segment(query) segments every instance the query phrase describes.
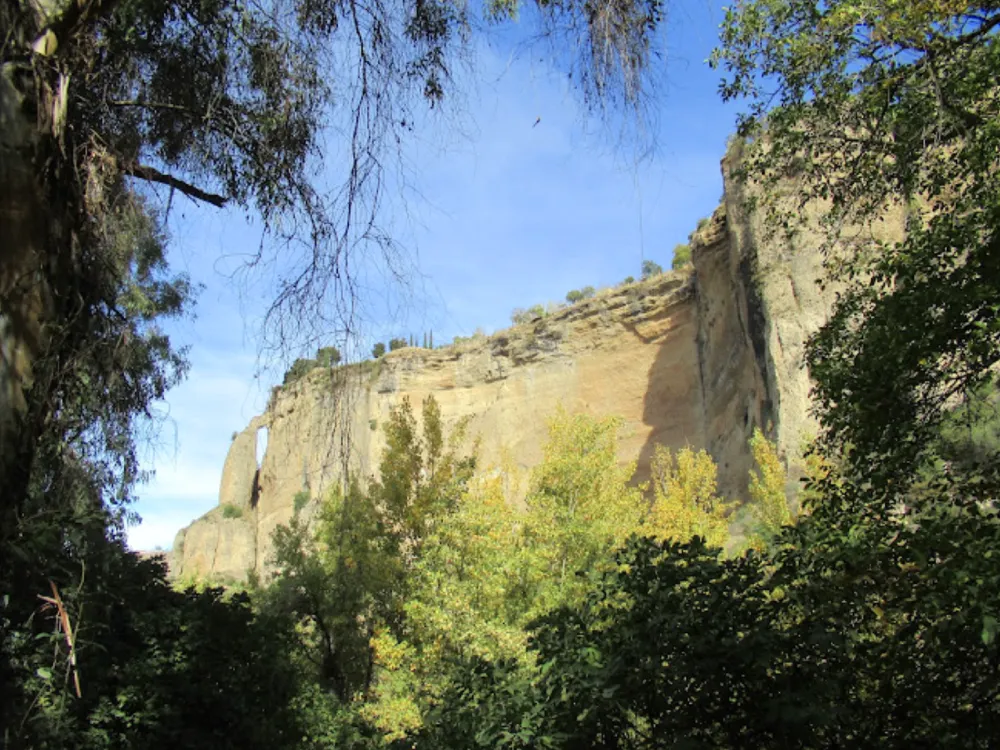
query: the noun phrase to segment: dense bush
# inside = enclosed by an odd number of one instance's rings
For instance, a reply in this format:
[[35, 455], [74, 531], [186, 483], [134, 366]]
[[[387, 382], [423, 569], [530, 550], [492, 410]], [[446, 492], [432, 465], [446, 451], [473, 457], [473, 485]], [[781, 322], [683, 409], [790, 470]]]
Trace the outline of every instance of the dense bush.
[[672, 269], [676, 270], [690, 265], [691, 261], [691, 247], [687, 244], [679, 244], [674, 247], [672, 255]]
[[240, 519], [243, 515], [243, 509], [231, 503], [222, 505], [222, 516], [226, 519]]
[[658, 264], [651, 260], [648, 259], [643, 261], [641, 269], [641, 278], [644, 280], [663, 273], [663, 268]]
[[297, 358], [283, 376], [283, 385], [287, 385], [296, 381], [315, 369], [333, 367], [339, 364], [341, 360], [341, 355], [339, 349], [331, 346], [318, 349], [315, 358]]

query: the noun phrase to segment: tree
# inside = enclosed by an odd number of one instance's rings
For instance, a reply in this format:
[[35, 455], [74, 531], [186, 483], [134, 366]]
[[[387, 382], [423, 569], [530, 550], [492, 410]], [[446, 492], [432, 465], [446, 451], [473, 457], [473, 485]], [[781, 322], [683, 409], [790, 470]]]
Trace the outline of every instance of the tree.
[[671, 267], [675, 270], [690, 265], [691, 261], [691, 249], [689, 245], [685, 244], [678, 244], [673, 249]]
[[589, 299], [594, 297], [596, 293], [595, 287], [589, 285], [584, 287], [580, 291], [582, 299]]
[[297, 381], [313, 370], [319, 367], [319, 363], [314, 359], [306, 358], [298, 358], [291, 365], [284, 375], [282, 385], [288, 385]]
[[550, 421], [548, 441], [544, 447], [542, 463], [532, 472], [530, 487], [525, 503], [528, 511], [525, 526], [529, 546], [534, 557], [532, 578], [536, 613], [579, 599], [587, 589], [587, 582], [576, 573], [598, 569], [610, 559], [610, 553], [631, 534], [639, 531], [645, 512], [640, 490], [630, 484], [635, 465], [618, 463], [617, 444], [623, 422], [615, 417], [597, 419], [581, 414], [572, 415], [560, 407]]
[[319, 527], [314, 531], [296, 514], [287, 526], [279, 526], [274, 533], [274, 562], [280, 572], [266, 593], [265, 607], [279, 616], [290, 616], [300, 621], [299, 648], [312, 666], [309, 674], [323, 690], [345, 705], [355, 693], [367, 694], [374, 678], [370, 643], [376, 623], [394, 615], [400, 563], [397, 550], [381, 548], [377, 543], [383, 526], [371, 497], [357, 481], [351, 481], [346, 492], [336, 487], [322, 505]]
[[581, 290], [572, 290], [567, 293], [565, 298], [568, 303], [574, 304], [580, 301], [585, 298]]
[[522, 505], [514, 487], [518, 486], [515, 466], [506, 464], [468, 482], [460, 499], [435, 518], [430, 534], [425, 535], [412, 571], [410, 596], [404, 607], [406, 616], [405, 638], [383, 636], [378, 642], [388, 670], [378, 689], [378, 700], [364, 710], [392, 740], [415, 736], [428, 726], [422, 718], [440, 701], [440, 696], [467, 678], [454, 667], [457, 663], [522, 664], [510, 676], [527, 680], [533, 669], [527, 654], [527, 625], [532, 619], [566, 603], [580, 601], [592, 585], [586, 575], [613, 563], [612, 552], [631, 534], [639, 532], [646, 507], [639, 489], [629, 484], [635, 466], [618, 464], [617, 447], [621, 421], [613, 418], [601, 419], [559, 411], [550, 422], [543, 462], [532, 472], [528, 494]]
[[493, 661], [525, 654], [527, 637], [523, 627], [527, 611], [520, 586], [525, 558], [524, 536], [519, 523], [524, 519], [503, 492], [504, 478], [475, 476], [455, 508], [437, 519], [432, 532], [426, 537], [412, 571], [410, 594], [404, 606], [406, 618], [405, 638], [399, 639], [383, 633], [376, 643], [377, 660], [384, 669], [375, 700], [362, 711], [390, 740], [415, 735], [423, 726], [423, 715], [455, 678], [452, 667], [456, 659], [475, 655]]
[[391, 411], [385, 426], [386, 446], [380, 460], [378, 478], [365, 483], [353, 477], [345, 491], [336, 487], [323, 503], [318, 529], [313, 530], [297, 514], [287, 526], [279, 526], [274, 535], [275, 562], [280, 572], [267, 593], [268, 604], [276, 612], [292, 616], [299, 621], [300, 650], [314, 666], [315, 678], [323, 691], [333, 696], [340, 707], [347, 707], [355, 696], [372, 699], [378, 694], [379, 670], [384, 670], [376, 645], [402, 638], [411, 573], [425, 539], [437, 520], [455, 507], [475, 464], [474, 457], [458, 454], [463, 437], [462, 424], [451, 436], [444, 433], [439, 408], [433, 397], [426, 398], [422, 411], [423, 430], [419, 429], [408, 398]]
[[[39, 595], [51, 597], [56, 586], [71, 622], [77, 622], [81, 606], [87, 612], [88, 626], [98, 631], [111, 626], [111, 611], [93, 606], [104, 593], [117, 587], [125, 552], [122, 540], [136, 483], [142, 479], [136, 437], [155, 425], [155, 402], [187, 372], [184, 350], [176, 350], [160, 325], [165, 320], [186, 314], [194, 291], [188, 279], [169, 275], [164, 254], [165, 239], [158, 222], [142, 201], [123, 193], [113, 215], [103, 217], [99, 243], [78, 248], [86, 283], [72, 300], [52, 300], [66, 316], [46, 333], [55, 348], [43, 348], [32, 366], [35, 377], [20, 426], [32, 443], [13, 452], [19, 458], [0, 493], [0, 587], [4, 592], [4, 613], [0, 621], [0, 704], [5, 728], [20, 724], [26, 735], [12, 730], [11, 747], [34, 745], [33, 731], [48, 719], [34, 720], [40, 707], [36, 669], [52, 673], [43, 698], [61, 706], [73, 701], [73, 682], [64, 651], [53, 667], [54, 637], [39, 651], [33, 647], [52, 632], [52, 620], [38, 615]], [[96, 692], [109, 683], [95, 683]]]
[[628, 284], [633, 284], [635, 281], [634, 277], [631, 276], [627, 276], [623, 281], [622, 283], [627, 285]]
[[641, 271], [641, 278], [644, 280], [663, 273], [663, 270], [661, 266], [653, 261], [648, 259], [643, 261]]
[[651, 466], [653, 501], [642, 531], [657, 539], [685, 542], [698, 535], [711, 547], [724, 547], [729, 538], [728, 506], [717, 494], [717, 468], [711, 457], [703, 450], [696, 452], [689, 448], [680, 449], [674, 457], [668, 449], [658, 445], [655, 449]]
[[386, 347], [384, 343], [378, 341], [373, 347], [372, 354], [373, 358], [377, 359], [383, 356], [386, 351]]
[[750, 512], [753, 519], [753, 527], [750, 534], [752, 544], [759, 548], [773, 540], [780, 532], [783, 527], [791, 524], [792, 518], [786, 494], [786, 472], [777, 453], [776, 447], [756, 427], [750, 441], [750, 447], [756, 468], [751, 470], [750, 475], [749, 492], [751, 501]]
[[318, 366], [326, 368], [334, 367], [340, 363], [341, 359], [341, 353], [337, 347], [329, 346], [331, 347], [323, 347], [317, 350], [316, 359]]
[[[807, 348], [828, 453], [842, 451], [851, 467], [883, 489], [917, 477], [916, 468], [935, 439], [936, 426], [953, 402], [989, 379], [1000, 354], [996, 300], [1000, 298], [1000, 276], [994, 271], [999, 251], [1000, 186], [995, 179], [1000, 134], [995, 71], [1000, 13], [996, 8], [934, 3], [904, 9], [840, 0], [819, 7], [797, 0], [754, 0], [738, 3], [728, 12], [714, 62], [727, 72], [722, 91], [725, 98], [747, 97], [751, 108], [740, 121], [742, 174], [756, 182], [754, 203], [775, 231], [795, 230], [800, 206], [810, 200], [827, 207], [823, 220], [829, 231], [827, 266], [833, 279], [845, 285], [829, 321]], [[851, 225], [861, 231], [892, 209], [906, 213], [906, 235], [898, 242], [868, 241], [832, 252], [839, 227]], [[771, 189], [785, 175], [795, 174], [797, 199], [786, 202]]]
[[391, 338], [389, 344], [389, 350], [394, 351], [398, 349], [405, 348], [408, 346], [407, 340], [403, 338]]

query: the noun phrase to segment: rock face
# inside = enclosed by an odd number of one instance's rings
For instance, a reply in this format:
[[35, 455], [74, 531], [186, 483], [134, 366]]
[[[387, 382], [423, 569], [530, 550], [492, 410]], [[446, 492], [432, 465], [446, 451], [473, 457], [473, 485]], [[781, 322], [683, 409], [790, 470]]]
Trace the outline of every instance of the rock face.
[[[744, 497], [752, 461], [746, 442], [757, 426], [778, 442], [794, 482], [803, 444], [817, 429], [809, 414], [809, 377], [803, 366], [804, 342], [825, 320], [837, 289], [815, 285], [822, 271], [818, 236], [804, 232], [791, 239], [766, 240], [759, 223], [743, 210], [743, 195], [724, 162], [726, 200], [693, 238], [693, 268], [610, 290], [591, 299], [495, 335], [436, 350], [409, 348], [390, 353], [377, 362], [312, 372], [298, 382], [276, 390], [268, 409], [235, 438], [223, 468], [219, 506], [177, 534], [172, 561], [173, 574], [238, 579], [268, 570], [272, 531], [292, 517], [297, 499], [313, 498], [305, 512], [348, 470], [367, 475], [374, 471], [384, 444], [380, 427], [391, 409], [407, 396], [417, 411], [424, 397], [434, 394], [447, 427], [467, 417], [470, 435], [480, 437], [482, 463], [496, 465], [504, 454], [526, 469], [538, 463], [546, 433], [546, 418], [561, 404], [571, 411], [620, 415], [626, 424], [619, 451], [623, 461], [636, 460], [639, 480], [647, 476], [655, 445], [704, 447], [718, 463], [720, 491], [733, 497]], [[258, 469], [255, 453], [257, 431], [267, 429], [267, 449]], [[896, 216], [878, 226], [890, 233], [903, 225]]]

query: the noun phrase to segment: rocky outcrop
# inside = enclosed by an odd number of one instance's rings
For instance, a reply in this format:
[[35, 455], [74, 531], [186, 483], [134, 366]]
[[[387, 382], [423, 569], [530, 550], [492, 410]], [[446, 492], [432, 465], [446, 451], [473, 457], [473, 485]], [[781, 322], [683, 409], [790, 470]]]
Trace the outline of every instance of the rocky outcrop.
[[[449, 426], [468, 419], [470, 435], [480, 438], [482, 462], [498, 464], [505, 455], [526, 469], [540, 461], [547, 417], [561, 404], [573, 411], [620, 415], [626, 422], [619, 453], [623, 461], [636, 460], [638, 480], [647, 476], [655, 445], [705, 447], [718, 462], [720, 491], [736, 498], [745, 495], [751, 460], [746, 442], [756, 426], [765, 428], [776, 441], [795, 477], [803, 443], [816, 429], [809, 412], [809, 380], [803, 364], [804, 342], [827, 316], [836, 288], [815, 285], [823, 270], [816, 237], [806, 232], [778, 240], [766, 237], [757, 219], [744, 211], [742, 189], [733, 181], [725, 160], [726, 200], [693, 238], [693, 268], [603, 292], [597, 297], [494, 335], [436, 350], [402, 349], [371, 363], [314, 371], [294, 384], [276, 390], [268, 409], [235, 438], [223, 471], [220, 506], [178, 534], [173, 561], [174, 574], [242, 577], [249, 570], [266, 571], [273, 529], [292, 518], [297, 499], [318, 499], [349, 470], [371, 475], [384, 445], [380, 425], [405, 396], [416, 406], [433, 393]], [[258, 469], [254, 452], [258, 429], [268, 431], [267, 450]], [[881, 231], [902, 225], [888, 220]]]

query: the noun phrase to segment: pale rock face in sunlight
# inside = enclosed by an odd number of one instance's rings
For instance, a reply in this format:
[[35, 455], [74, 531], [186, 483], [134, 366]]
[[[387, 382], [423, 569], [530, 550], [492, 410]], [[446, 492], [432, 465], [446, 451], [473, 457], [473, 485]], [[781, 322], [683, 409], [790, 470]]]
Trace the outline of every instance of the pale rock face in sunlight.
[[[178, 534], [173, 559], [174, 573], [241, 579], [248, 570], [267, 572], [273, 529], [292, 518], [296, 494], [307, 490], [314, 502], [344, 475], [344, 465], [366, 477], [374, 472], [384, 444], [381, 429], [391, 409], [407, 396], [416, 409], [428, 394], [436, 397], [446, 426], [468, 418], [470, 435], [481, 438], [481, 466], [497, 466], [505, 452], [524, 470], [540, 462], [547, 418], [559, 406], [596, 415], [620, 415], [626, 422], [619, 449], [621, 461], [637, 461], [637, 480], [646, 479], [655, 446], [705, 448], [719, 467], [719, 492], [732, 498], [745, 498], [752, 457], [747, 443], [755, 428], [773, 426], [773, 437], [795, 481], [804, 442], [816, 428], [809, 414], [809, 380], [803, 361], [805, 339], [824, 321], [837, 291], [833, 285], [822, 291], [814, 284], [821, 273], [821, 256], [809, 246], [808, 230], [793, 240], [762, 240], [760, 228], [731, 198], [692, 237], [694, 267], [607, 290], [592, 298], [490, 336], [435, 350], [403, 348], [368, 366], [315, 371], [277, 392], [271, 403], [234, 441], [222, 472], [219, 506]], [[256, 434], [265, 426], [269, 433], [267, 450], [259, 469], [252, 450]], [[876, 231], [892, 237], [902, 226], [902, 216], [890, 216]]]
[[[406, 396], [416, 409], [429, 394], [436, 397], [446, 426], [468, 418], [470, 438], [480, 437], [480, 466], [497, 466], [507, 454], [524, 470], [538, 464], [546, 434], [546, 418], [560, 406], [600, 416], [614, 414], [626, 420], [618, 454], [622, 461], [637, 461], [636, 480], [646, 479], [656, 444], [708, 450], [719, 469], [719, 491], [726, 497], [745, 500], [752, 458], [748, 442], [755, 428], [769, 430], [794, 482], [801, 474], [800, 459], [807, 439], [817, 431], [809, 412], [809, 377], [804, 365], [805, 341], [826, 319], [839, 287], [816, 285], [823, 272], [819, 238], [808, 225], [792, 238], [765, 234], [759, 220], [745, 211], [742, 188], [729, 179], [730, 157], [722, 162], [728, 188], [721, 206], [691, 236], [693, 267], [605, 290], [596, 296], [500, 332], [440, 349], [404, 348], [361, 366], [316, 370], [276, 392], [266, 410], [235, 438], [222, 471], [219, 506], [177, 534], [172, 562], [174, 574], [243, 578], [248, 571], [267, 572], [274, 529], [292, 518], [297, 493], [307, 491], [314, 504], [348, 469], [367, 477], [375, 471], [384, 445], [381, 428], [392, 409]], [[855, 241], [861, 231], [888, 241], [900, 237], [905, 217], [900, 211], [865, 229], [845, 228], [845, 236]], [[253, 448], [266, 427], [267, 449], [259, 465]]]
[[[364, 297], [353, 342], [328, 341], [342, 348], [348, 362], [368, 355], [374, 342], [433, 330], [435, 342], [506, 327], [511, 309], [563, 299], [568, 290], [616, 284], [628, 276], [638, 277], [643, 258], [669, 268], [671, 247], [684, 240], [698, 216], [707, 216], [717, 204], [721, 188], [717, 158], [731, 126], [733, 109], [717, 100], [715, 74], [700, 64], [716, 39], [715, 22], [692, 29], [680, 20], [670, 28], [673, 70], [684, 74], [669, 84], [670, 95], [652, 135], [660, 149], [646, 158], [610, 145], [615, 137], [588, 122], [569, 91], [567, 81], [542, 62], [509, 58], [486, 47], [477, 51], [478, 82], [457, 106], [469, 115], [450, 118], [432, 112], [419, 125], [419, 136], [406, 146], [407, 184], [390, 186], [391, 228], [403, 245], [410, 274], [404, 285], [390, 283], [384, 267], [358, 266]], [[264, 409], [270, 384], [279, 381], [287, 364], [259, 356], [259, 322], [275, 293], [266, 274], [244, 276], [239, 270], [260, 242], [260, 227], [247, 224], [241, 214], [176, 202], [169, 217], [170, 265], [205, 286], [197, 301], [197, 321], [167, 321], [165, 327], [178, 345], [190, 345], [192, 365], [187, 381], [167, 395], [168, 416], [159, 448], [145, 463], [157, 476], [138, 492], [142, 524], [128, 530], [133, 548], [170, 547], [177, 530], [218, 503], [220, 472], [233, 435]], [[312, 351], [292, 352], [287, 357], [311, 356]]]

